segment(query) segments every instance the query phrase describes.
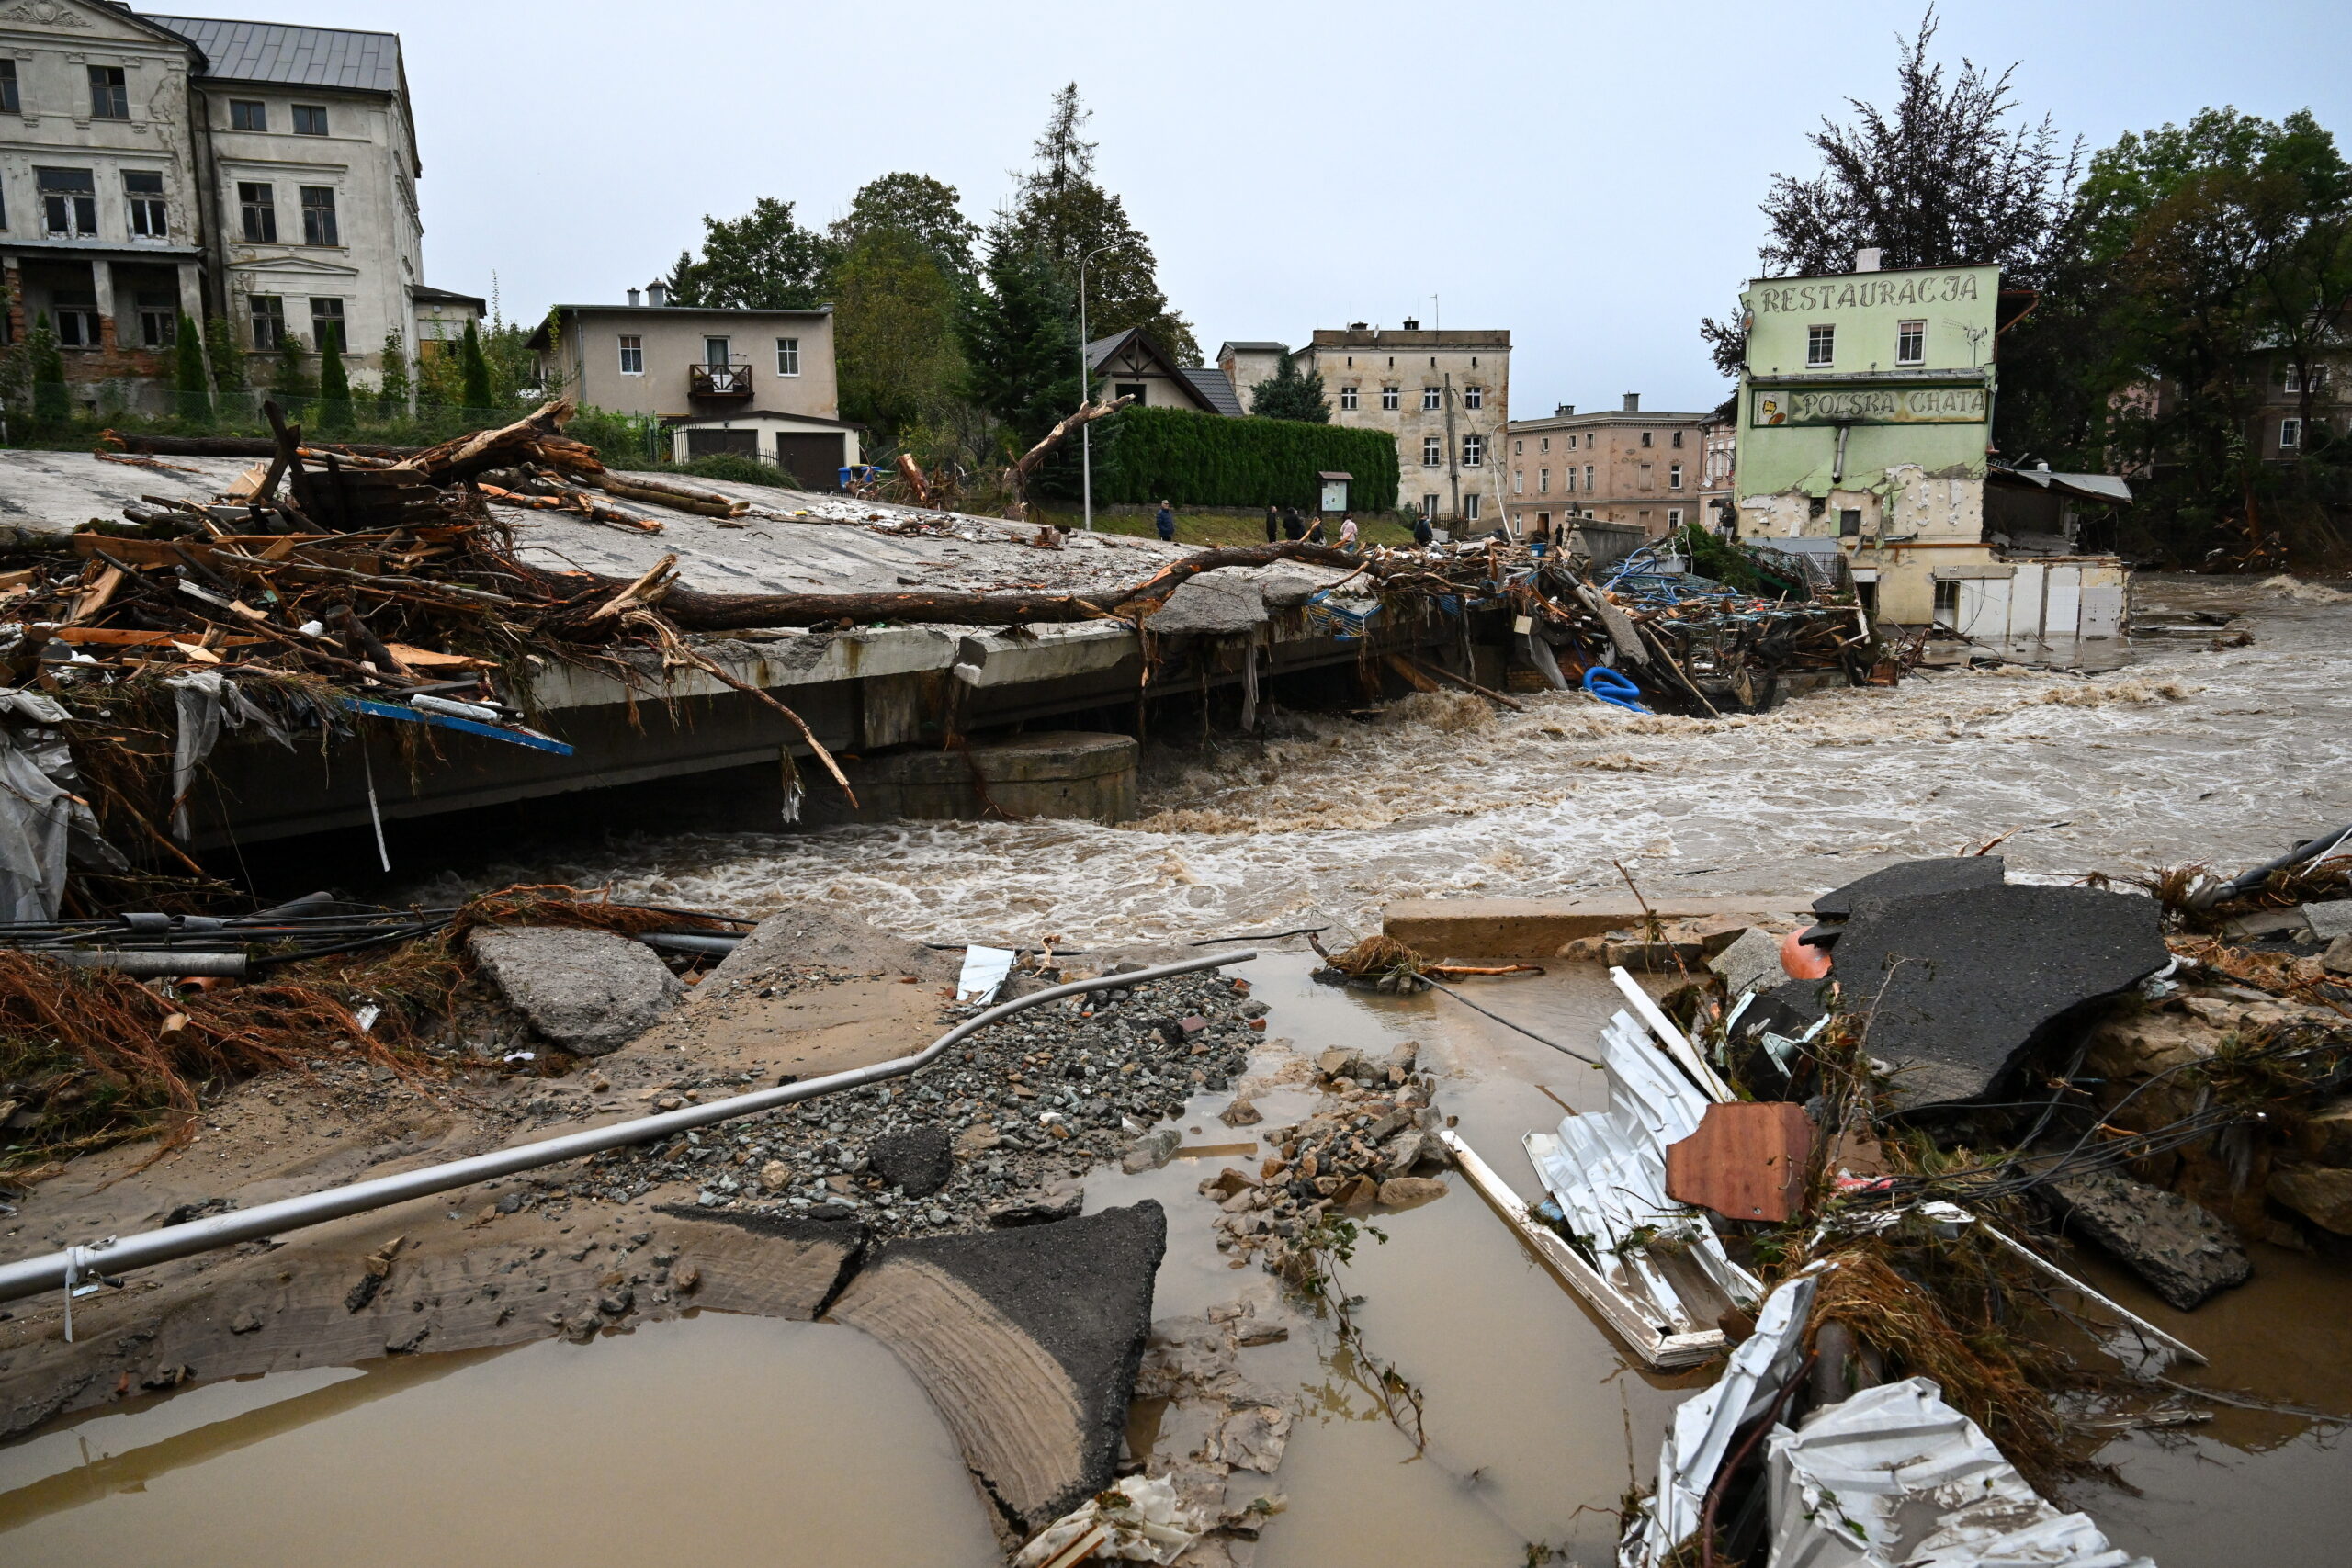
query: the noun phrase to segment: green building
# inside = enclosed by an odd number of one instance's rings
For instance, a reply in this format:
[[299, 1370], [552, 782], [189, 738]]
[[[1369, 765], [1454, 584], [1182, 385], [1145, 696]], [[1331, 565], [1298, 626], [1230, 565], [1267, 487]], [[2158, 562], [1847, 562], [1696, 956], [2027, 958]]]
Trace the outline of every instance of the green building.
[[1741, 385], [1735, 492], [1741, 536], [1760, 543], [1799, 539], [1824, 543], [1794, 547], [1847, 554], [1864, 604], [1881, 616], [1915, 626], [1952, 610], [1962, 580], [1996, 570], [1984, 528], [1984, 502], [1995, 391], [2000, 270], [1993, 265], [1876, 271], [1874, 252], [1863, 252], [1855, 274], [1758, 280], [1742, 294], [1748, 352]]

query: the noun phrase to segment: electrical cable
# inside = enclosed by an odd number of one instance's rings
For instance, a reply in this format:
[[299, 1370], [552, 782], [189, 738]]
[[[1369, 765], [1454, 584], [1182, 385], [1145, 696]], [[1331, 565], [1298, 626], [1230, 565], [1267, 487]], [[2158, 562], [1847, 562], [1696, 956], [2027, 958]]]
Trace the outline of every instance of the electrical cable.
[[1579, 1061], [1597, 1067], [1603, 1065], [1596, 1059], [1565, 1046], [1475, 1003], [1442, 983], [1422, 975], [1420, 978], [1427, 984], [1482, 1015], [1546, 1046]]

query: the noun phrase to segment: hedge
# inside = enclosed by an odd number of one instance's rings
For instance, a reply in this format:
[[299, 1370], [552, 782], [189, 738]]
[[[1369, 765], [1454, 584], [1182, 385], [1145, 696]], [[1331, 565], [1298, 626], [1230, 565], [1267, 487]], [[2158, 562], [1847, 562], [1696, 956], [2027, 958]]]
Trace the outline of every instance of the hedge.
[[1350, 499], [1352, 509], [1366, 515], [1395, 509], [1399, 480], [1396, 440], [1382, 432], [1256, 417], [1236, 418], [1177, 409], [1130, 407], [1101, 422], [1094, 440], [1093, 483], [1098, 501], [1147, 503], [1167, 497], [1179, 505], [1254, 507], [1276, 504], [1311, 510], [1319, 504], [1318, 471], [1351, 473]]

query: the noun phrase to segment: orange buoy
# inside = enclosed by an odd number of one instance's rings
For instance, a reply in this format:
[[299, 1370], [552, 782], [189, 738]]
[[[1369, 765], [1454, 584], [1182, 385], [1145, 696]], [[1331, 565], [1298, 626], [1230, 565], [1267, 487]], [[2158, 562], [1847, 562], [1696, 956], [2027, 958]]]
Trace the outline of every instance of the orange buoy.
[[1792, 931], [1784, 937], [1780, 953], [1781, 967], [1792, 978], [1802, 980], [1820, 980], [1830, 973], [1831, 960], [1828, 950], [1802, 942], [1800, 931]]

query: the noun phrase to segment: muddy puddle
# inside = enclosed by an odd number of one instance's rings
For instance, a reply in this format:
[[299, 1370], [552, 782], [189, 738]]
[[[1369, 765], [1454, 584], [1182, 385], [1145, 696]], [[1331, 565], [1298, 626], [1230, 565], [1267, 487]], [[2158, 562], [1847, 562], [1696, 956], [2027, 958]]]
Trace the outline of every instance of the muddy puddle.
[[[576, 1346], [551, 1340], [504, 1353], [424, 1357], [212, 1385], [48, 1431], [0, 1452], [0, 1559], [17, 1564], [172, 1560], [193, 1568], [300, 1562], [549, 1565], [692, 1542], [734, 1559], [786, 1564], [984, 1564], [998, 1562], [987, 1515], [937, 1415], [889, 1353], [854, 1329], [704, 1314]], [[1279, 1491], [1289, 1501], [1259, 1546], [1261, 1568], [1329, 1564], [1522, 1563], [1535, 1543], [1591, 1565], [1611, 1558], [1617, 1501], [1633, 1480], [1648, 1481], [1669, 1412], [1708, 1372], [1658, 1376], [1628, 1365], [1607, 1335], [1459, 1181], [1442, 1201], [1378, 1217], [1344, 1277], [1370, 1345], [1422, 1392], [1425, 1453], [1392, 1427], [1323, 1322], [1294, 1317], [1289, 1340], [1242, 1351], [1251, 1380], [1289, 1393], [1298, 1420], [1279, 1473], [1236, 1495]], [[2097, 1514], [2114, 1539], [2174, 1568], [2335, 1563], [2352, 1512], [2352, 1461], [2329, 1427], [2295, 1416], [2232, 1410], [2186, 1436], [2132, 1434], [2103, 1454], [2143, 1495], [2087, 1485], [2068, 1500]], [[1594, 1070], [1432, 995], [1392, 999], [1315, 985], [1310, 954], [1284, 951], [1240, 967], [1296, 1052], [1419, 1042], [1460, 1132], [1526, 1195], [1538, 1195], [1519, 1136], [1606, 1098]], [[2254, 1285], [2180, 1315], [2093, 1262], [2100, 1284], [2212, 1356], [2211, 1385], [2291, 1405], [2352, 1410], [2352, 1269], [2262, 1248]], [[1179, 1157], [1159, 1171], [1091, 1178], [1090, 1210], [1157, 1198], [1170, 1217], [1155, 1312], [1177, 1316], [1272, 1288], [1268, 1277], [1217, 1252], [1198, 1181], [1264, 1150], [1215, 1118], [1227, 1094], [1188, 1104]], [[1484, 986], [1478, 999], [1544, 1036], [1581, 1048], [1619, 1001], [1597, 969]], [[1312, 1092], [1287, 1086], [1257, 1096], [1269, 1126], [1306, 1115]], [[1154, 1414], [1139, 1407], [1131, 1437], [1148, 1443]]]

